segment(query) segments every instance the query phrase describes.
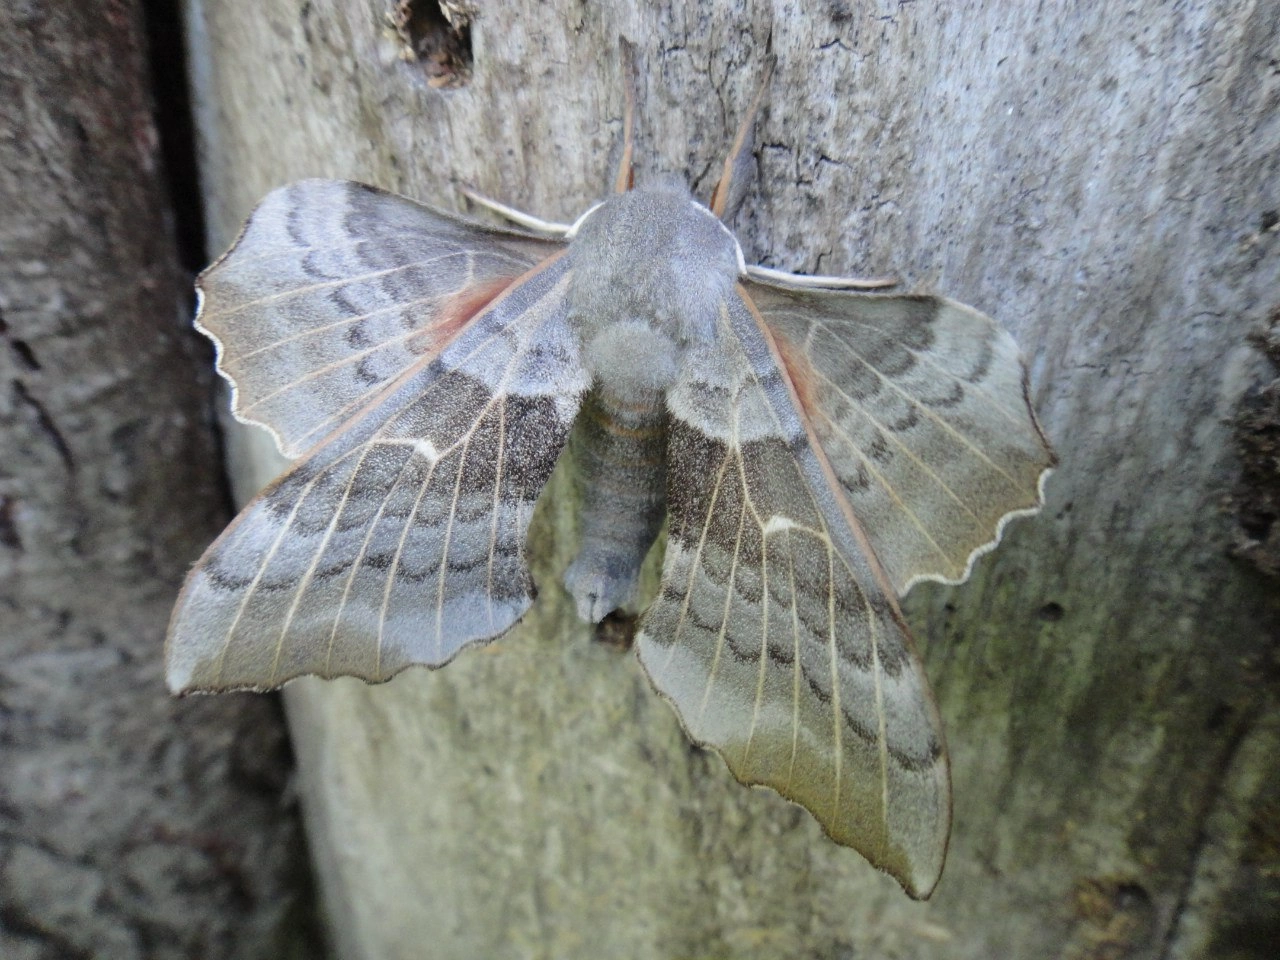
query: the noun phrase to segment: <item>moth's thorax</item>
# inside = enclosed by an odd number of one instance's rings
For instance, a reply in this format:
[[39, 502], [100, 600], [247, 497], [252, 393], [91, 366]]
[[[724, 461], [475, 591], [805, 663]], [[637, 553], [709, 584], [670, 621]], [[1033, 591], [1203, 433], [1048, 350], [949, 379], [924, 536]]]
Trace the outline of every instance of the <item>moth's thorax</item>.
[[682, 349], [692, 343], [708, 343], [713, 337], [719, 307], [741, 271], [742, 256], [735, 238], [713, 213], [680, 191], [633, 190], [610, 198], [581, 218], [569, 249], [572, 276], [569, 297], [569, 320], [581, 339], [586, 367], [594, 377], [607, 379], [621, 391], [664, 389], [673, 379]]

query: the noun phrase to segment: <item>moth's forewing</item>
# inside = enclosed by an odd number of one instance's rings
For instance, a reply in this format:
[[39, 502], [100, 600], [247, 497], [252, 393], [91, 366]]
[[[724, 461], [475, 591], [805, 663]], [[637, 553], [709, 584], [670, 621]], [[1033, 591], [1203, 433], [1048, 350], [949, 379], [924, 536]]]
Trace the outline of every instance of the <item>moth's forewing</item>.
[[809, 810], [835, 840], [858, 850], [916, 897], [928, 897], [942, 869], [950, 823], [949, 775], [942, 730], [932, 695], [888, 582], [813, 436], [783, 362], [741, 287], [727, 302], [716, 341], [689, 361], [669, 399], [669, 536], [660, 595], [642, 621], [636, 647], [655, 686], [671, 701], [691, 738], [720, 752], [739, 781], [771, 787]]
[[923, 578], [957, 584], [967, 578], [975, 558], [995, 546], [1009, 519], [1037, 512], [1043, 502], [1042, 485], [1056, 459], [1038, 425], [1027, 396], [1025, 368], [1013, 339], [987, 316], [954, 301], [926, 295], [869, 295], [838, 291], [810, 291], [752, 282], [745, 284], [779, 348], [792, 383], [797, 384], [805, 414], [876, 555], [900, 596]]
[[250, 216], [234, 246], [200, 276], [197, 286], [202, 301], [196, 324], [217, 343], [219, 371], [234, 385], [234, 412], [239, 419], [268, 427], [286, 455], [295, 459], [358, 412], [399, 375], [452, 340], [478, 311], [517, 277], [564, 246], [560, 243], [484, 227], [399, 196], [351, 181], [304, 180], [269, 193]]
[[466, 645], [494, 637], [509, 628], [532, 602], [523, 542], [534, 502], [558, 458], [587, 382], [564, 312], [570, 270], [559, 253], [521, 277], [470, 319], [436, 354], [419, 360], [386, 387], [349, 423], [248, 506], [193, 569], [175, 609], [167, 642], [167, 677], [174, 691], [271, 688], [301, 674], [352, 675], [370, 681], [384, 681], [411, 664], [442, 665]]

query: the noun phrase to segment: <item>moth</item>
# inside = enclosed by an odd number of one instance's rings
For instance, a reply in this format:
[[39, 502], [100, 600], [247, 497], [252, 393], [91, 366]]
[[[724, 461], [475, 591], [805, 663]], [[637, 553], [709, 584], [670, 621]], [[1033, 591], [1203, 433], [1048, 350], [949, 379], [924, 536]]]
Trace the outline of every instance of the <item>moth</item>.
[[495, 229], [359, 183], [309, 179], [275, 190], [253, 212], [232, 248], [200, 276], [197, 326], [214, 341], [237, 419], [266, 427], [295, 465], [250, 503], [194, 566], [176, 604], [167, 641], [167, 681], [174, 692], [271, 689], [304, 674], [384, 682], [411, 665], [438, 666], [510, 629], [533, 603], [525, 540], [531, 512], [559, 457], [570, 446], [582, 479], [582, 544], [563, 581], [584, 620], [596, 622], [634, 600], [641, 563], [665, 523], [668, 534], [658, 595], [640, 618], [635, 643], [641, 665], [693, 741], [717, 750], [741, 783], [766, 785], [809, 810], [835, 842], [855, 848], [917, 898], [929, 897], [941, 873], [950, 831], [950, 774], [940, 717], [897, 599], [922, 579], [960, 583], [1012, 516], [1039, 509], [1042, 481], [1055, 460], [1028, 402], [1025, 371], [1012, 338], [981, 312], [937, 296], [858, 292], [859, 281], [791, 275], [749, 266], [727, 222], [745, 195], [760, 86], [706, 207], [674, 187], [633, 188], [634, 73], [628, 75], [623, 155], [613, 193], [566, 228], [509, 212], [529, 229]]

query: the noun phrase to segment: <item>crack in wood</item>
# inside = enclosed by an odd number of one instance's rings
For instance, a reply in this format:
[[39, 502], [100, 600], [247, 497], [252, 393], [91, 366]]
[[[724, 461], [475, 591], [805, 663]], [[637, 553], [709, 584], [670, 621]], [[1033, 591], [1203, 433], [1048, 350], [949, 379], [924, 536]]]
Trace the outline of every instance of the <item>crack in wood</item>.
[[68, 474], [74, 474], [76, 470], [75, 460], [70, 446], [44, 404], [32, 394], [23, 381], [14, 379], [12, 385], [15, 397], [20, 404], [30, 410], [40, 430], [47, 438], [59, 456]]

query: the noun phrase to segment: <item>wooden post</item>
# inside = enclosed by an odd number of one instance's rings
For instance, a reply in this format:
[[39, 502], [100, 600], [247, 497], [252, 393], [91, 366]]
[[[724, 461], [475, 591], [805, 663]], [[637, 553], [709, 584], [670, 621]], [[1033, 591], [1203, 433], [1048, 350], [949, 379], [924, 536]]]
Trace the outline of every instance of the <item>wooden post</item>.
[[103, 4], [5, 2], [0, 7], [0, 956], [8, 960], [198, 957], [249, 959], [287, 957], [287, 942], [306, 947], [295, 920], [304, 856], [295, 810], [281, 799], [291, 762], [282, 717], [271, 698], [172, 699], [165, 688], [161, 661], [165, 622], [185, 570], [228, 517], [208, 401], [208, 351], [189, 327], [190, 281], [179, 266], [153, 102], [141, 3], [118, 0]]

